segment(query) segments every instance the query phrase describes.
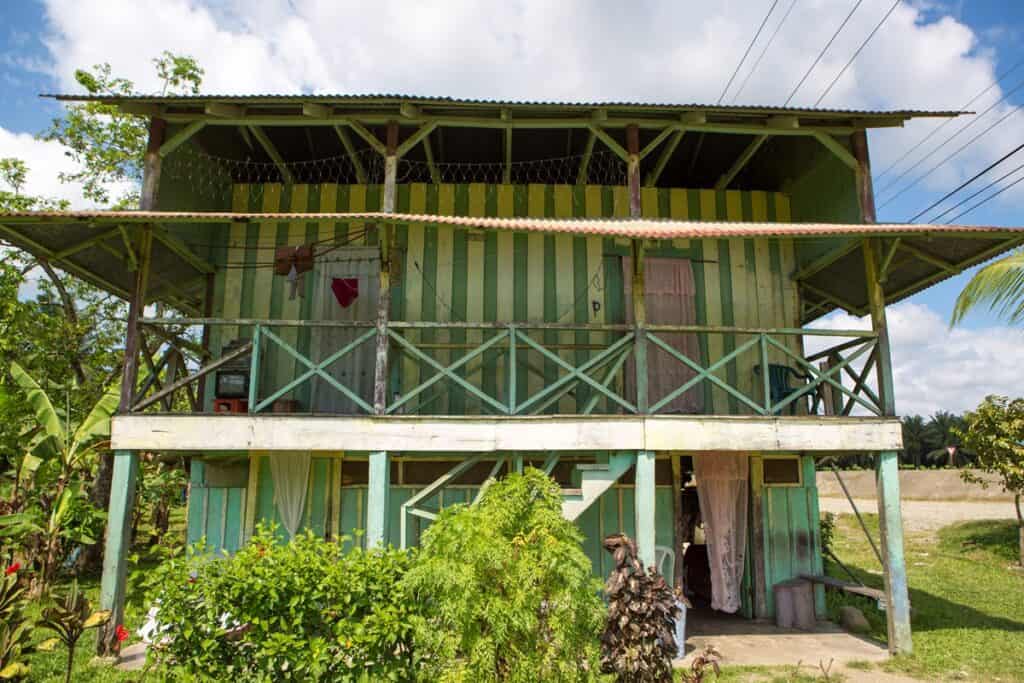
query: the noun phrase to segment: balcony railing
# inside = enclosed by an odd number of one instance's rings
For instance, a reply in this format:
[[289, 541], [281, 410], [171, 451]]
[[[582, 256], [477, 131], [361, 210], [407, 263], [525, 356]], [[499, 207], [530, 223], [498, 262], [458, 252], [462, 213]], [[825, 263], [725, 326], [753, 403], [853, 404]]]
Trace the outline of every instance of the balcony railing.
[[[146, 382], [135, 400], [134, 412], [155, 405], [210, 409], [211, 390], [206, 401], [187, 388], [207, 376], [230, 367], [247, 375], [247, 411], [347, 414], [483, 415], [516, 416], [547, 414], [745, 414], [749, 415], [850, 414], [855, 410], [881, 415], [880, 401], [869, 380], [877, 358], [877, 335], [872, 331], [789, 328], [767, 329], [716, 326], [528, 323], [390, 322], [387, 326], [387, 374], [376, 372], [378, 328], [371, 322], [335, 322], [237, 319], [146, 319], [143, 328], [162, 327], [161, 340], [199, 340], [198, 329], [214, 348], [235, 340], [232, 351], [216, 360], [192, 361], [189, 375], [176, 381]], [[374, 408], [373, 378], [387, 376], [387, 397], [382, 410]], [[830, 342], [840, 341], [808, 355], [801, 350], [807, 341]], [[176, 391], [188, 392], [191, 401], [176, 403], [171, 399]]]

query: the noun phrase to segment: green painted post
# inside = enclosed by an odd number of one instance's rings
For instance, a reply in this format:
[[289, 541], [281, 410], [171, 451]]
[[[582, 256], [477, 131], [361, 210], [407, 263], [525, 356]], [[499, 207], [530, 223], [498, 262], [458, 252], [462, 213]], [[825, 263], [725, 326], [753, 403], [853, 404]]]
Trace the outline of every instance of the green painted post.
[[[887, 608], [886, 613], [889, 651], [894, 654], [911, 654], [913, 649], [911, 630], [909, 597], [905, 563], [899, 486], [898, 455], [895, 451], [883, 451], [876, 455], [876, 480]], [[877, 239], [864, 241], [863, 250], [868, 296], [873, 328], [878, 335], [877, 346], [877, 370], [880, 404], [884, 416], [895, 416], [894, 384], [886, 316], [884, 293], [880, 280], [878, 266], [880, 246]]]
[[[645, 279], [644, 275], [645, 253], [643, 240], [632, 240], [632, 278], [631, 287], [633, 316], [635, 331], [634, 363], [636, 376], [635, 380], [637, 397], [636, 406], [638, 414], [646, 414], [649, 408], [646, 324]], [[640, 165], [639, 128], [632, 124], [626, 127], [628, 183], [631, 218], [640, 218], [642, 214], [640, 190]]]
[[[134, 503], [138, 465], [138, 454], [133, 451], [116, 451], [114, 455], [111, 489], [104, 553], [100, 597], [100, 609], [112, 611], [110, 623], [115, 626], [123, 623], [126, 589], [126, 568], [130, 542], [132, 511]], [[113, 628], [101, 630], [98, 648], [103, 653], [115, 655], [119, 653], [120, 645]]]
[[367, 549], [386, 546], [388, 535], [388, 518], [390, 483], [390, 458], [387, 452], [379, 451], [369, 453], [369, 479], [367, 501], [366, 545]]
[[248, 402], [248, 410], [251, 412], [257, 412], [259, 391], [260, 361], [261, 351], [260, 347], [261, 335], [261, 326], [257, 324], [254, 327], [252, 341], [252, 351], [250, 357], [250, 372]]
[[636, 455], [635, 468], [635, 534], [639, 557], [644, 567], [655, 566], [656, 519], [655, 490], [655, 453], [651, 451], [638, 451]]

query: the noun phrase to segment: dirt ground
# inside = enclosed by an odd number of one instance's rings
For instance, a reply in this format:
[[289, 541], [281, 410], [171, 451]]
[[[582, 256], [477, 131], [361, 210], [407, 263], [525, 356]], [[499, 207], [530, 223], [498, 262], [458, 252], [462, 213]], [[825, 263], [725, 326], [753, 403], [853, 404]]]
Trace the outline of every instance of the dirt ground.
[[[904, 529], [908, 531], [933, 531], [956, 522], [986, 519], [1014, 519], [1016, 514], [1012, 502], [921, 501], [917, 500], [901, 500]], [[849, 501], [845, 498], [822, 497], [818, 500], [821, 512], [852, 513]], [[857, 508], [863, 513], [877, 513], [877, 503], [875, 499], [854, 498]]]

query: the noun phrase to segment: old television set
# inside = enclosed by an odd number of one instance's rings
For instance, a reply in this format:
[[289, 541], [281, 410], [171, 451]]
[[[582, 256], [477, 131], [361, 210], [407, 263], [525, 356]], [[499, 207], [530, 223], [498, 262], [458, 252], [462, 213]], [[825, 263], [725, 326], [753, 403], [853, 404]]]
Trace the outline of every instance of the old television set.
[[[249, 392], [250, 368], [250, 357], [245, 354], [223, 365], [215, 374], [215, 397], [219, 399], [225, 399], [248, 398]], [[244, 339], [235, 339], [226, 344], [222, 350], [222, 355], [228, 355], [245, 345], [249, 341]]]

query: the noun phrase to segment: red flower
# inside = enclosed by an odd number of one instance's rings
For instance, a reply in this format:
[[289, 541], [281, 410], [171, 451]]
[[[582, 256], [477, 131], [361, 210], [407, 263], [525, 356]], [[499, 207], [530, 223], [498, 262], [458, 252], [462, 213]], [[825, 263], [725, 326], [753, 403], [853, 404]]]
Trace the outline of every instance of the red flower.
[[9, 566], [5, 570], [5, 576], [8, 576], [20, 570], [21, 564], [16, 562]]
[[128, 630], [122, 625], [118, 625], [115, 630], [115, 636], [118, 642], [122, 642], [126, 640], [130, 634]]

